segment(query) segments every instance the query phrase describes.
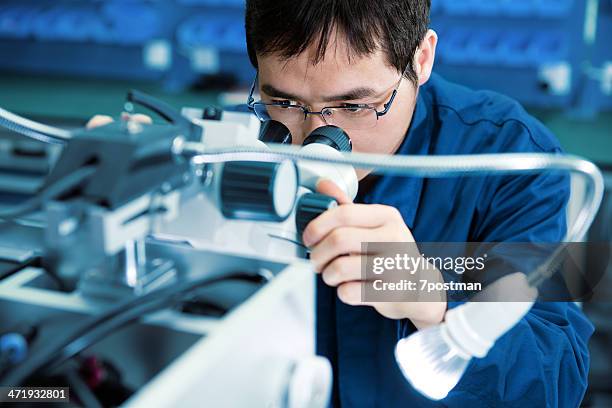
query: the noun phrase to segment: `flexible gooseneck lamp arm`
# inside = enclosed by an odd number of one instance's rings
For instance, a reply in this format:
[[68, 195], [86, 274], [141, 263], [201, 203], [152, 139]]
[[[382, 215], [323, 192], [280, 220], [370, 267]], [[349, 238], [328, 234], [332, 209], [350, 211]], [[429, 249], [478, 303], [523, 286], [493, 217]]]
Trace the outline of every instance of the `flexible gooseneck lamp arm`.
[[[564, 245], [561, 245], [547, 261], [526, 277], [522, 274], [514, 274], [507, 277], [511, 279], [530, 295], [530, 301], [518, 302], [468, 302], [448, 311], [444, 322], [437, 326], [415, 332], [410, 336], [399, 341], [396, 347], [396, 360], [404, 375], [414, 388], [429, 398], [437, 400], [444, 398], [457, 384], [465, 372], [472, 357], [485, 357], [498, 339], [515, 325], [528, 313], [537, 297], [537, 287], [556, 271], [555, 267], [564, 254]], [[220, 161], [249, 160], [277, 161], [282, 159], [319, 161], [334, 164], [343, 164], [372, 169], [379, 173], [398, 173], [411, 176], [432, 177], [442, 177], [491, 174], [529, 174], [552, 170], [569, 172], [582, 176], [587, 183], [581, 208], [572, 227], [567, 232], [565, 242], [579, 241], [585, 236], [597, 213], [604, 193], [604, 183], [602, 174], [594, 164], [578, 157], [552, 154], [524, 153], [442, 156], [393, 156], [353, 153], [347, 153], [341, 158], [318, 157], [301, 152], [290, 146], [275, 146], [268, 150], [246, 147], [207, 149], [202, 145], [176, 140], [176, 152], [192, 157], [194, 163], [203, 164]]]

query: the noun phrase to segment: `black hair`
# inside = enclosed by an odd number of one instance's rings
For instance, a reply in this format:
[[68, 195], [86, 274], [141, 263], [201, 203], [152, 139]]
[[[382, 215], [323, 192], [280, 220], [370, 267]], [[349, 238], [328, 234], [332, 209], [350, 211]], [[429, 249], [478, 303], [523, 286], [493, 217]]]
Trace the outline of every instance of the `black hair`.
[[405, 74], [413, 83], [417, 83], [417, 76], [413, 66], [413, 57], [427, 31], [429, 24], [430, 0], [247, 0], [245, 22], [247, 47], [252, 66], [257, 67], [257, 55], [275, 54], [287, 60], [302, 53], [313, 44], [316, 51], [312, 63], [316, 64], [324, 58], [327, 46], [332, 35], [344, 35], [349, 45], [349, 58], [353, 55], [361, 56], [370, 54], [380, 49], [385, 53], [389, 64]]

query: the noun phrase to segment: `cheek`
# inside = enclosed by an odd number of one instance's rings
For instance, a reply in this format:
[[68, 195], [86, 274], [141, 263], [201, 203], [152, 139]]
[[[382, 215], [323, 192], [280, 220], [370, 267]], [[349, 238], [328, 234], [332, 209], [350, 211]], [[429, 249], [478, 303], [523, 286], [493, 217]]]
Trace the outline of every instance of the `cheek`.
[[396, 152], [406, 136], [412, 117], [412, 113], [414, 109], [414, 103], [409, 99], [414, 97], [414, 93], [407, 98], [397, 99], [388, 114], [380, 118], [374, 128], [352, 133], [351, 138], [353, 142], [353, 147], [355, 151], [367, 153], [392, 154]]
[[362, 130], [357, 132], [351, 132], [350, 136], [353, 144], [353, 151], [367, 153], [390, 154], [394, 153], [397, 147], [404, 138], [405, 132], [403, 126], [397, 124], [386, 120], [380, 120], [374, 128], [366, 130]]

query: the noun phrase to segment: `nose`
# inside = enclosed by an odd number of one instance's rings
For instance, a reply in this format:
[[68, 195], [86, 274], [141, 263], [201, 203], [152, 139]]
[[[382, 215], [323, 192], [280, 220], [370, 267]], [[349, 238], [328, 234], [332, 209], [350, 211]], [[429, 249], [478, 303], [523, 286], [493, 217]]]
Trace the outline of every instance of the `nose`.
[[297, 144], [301, 145], [307, 136], [314, 130], [320, 127], [327, 125], [327, 124], [323, 119], [322, 115], [308, 115], [307, 119], [304, 122], [301, 127], [299, 137], [293, 137], [293, 144]]

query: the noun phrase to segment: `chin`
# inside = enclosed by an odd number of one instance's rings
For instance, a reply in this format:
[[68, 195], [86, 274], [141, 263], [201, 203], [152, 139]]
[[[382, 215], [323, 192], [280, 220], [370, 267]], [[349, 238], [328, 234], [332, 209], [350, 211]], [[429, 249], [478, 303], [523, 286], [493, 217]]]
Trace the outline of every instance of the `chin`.
[[366, 177], [372, 170], [373, 169], [355, 169], [356, 174], [359, 181], [360, 181]]

